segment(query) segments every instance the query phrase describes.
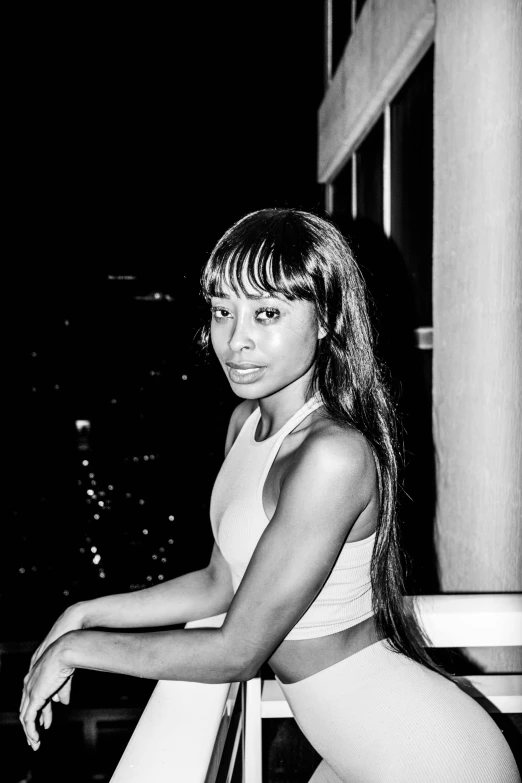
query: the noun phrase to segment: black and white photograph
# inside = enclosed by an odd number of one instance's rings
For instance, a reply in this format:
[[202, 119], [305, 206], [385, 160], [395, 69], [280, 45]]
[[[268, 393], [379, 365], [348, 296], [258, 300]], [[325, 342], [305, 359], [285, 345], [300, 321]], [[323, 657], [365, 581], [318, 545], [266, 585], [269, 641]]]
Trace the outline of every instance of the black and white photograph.
[[4, 180], [5, 205], [5, 524], [0, 556], [0, 779], [5, 783], [522, 783], [522, 0], [235, 0], [158, 6], [12, 6], [5, 21]]

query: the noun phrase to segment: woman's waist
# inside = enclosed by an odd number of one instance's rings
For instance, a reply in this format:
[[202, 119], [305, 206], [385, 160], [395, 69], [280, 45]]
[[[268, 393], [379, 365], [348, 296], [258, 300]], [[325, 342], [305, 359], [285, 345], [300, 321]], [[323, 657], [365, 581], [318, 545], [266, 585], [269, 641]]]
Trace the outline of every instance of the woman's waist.
[[298, 640], [284, 640], [277, 649], [269, 660], [270, 666], [280, 681], [285, 684], [297, 682], [318, 672], [356, 653], [385, 637], [378, 633], [374, 616], [370, 616], [361, 622], [337, 632], [317, 637]]

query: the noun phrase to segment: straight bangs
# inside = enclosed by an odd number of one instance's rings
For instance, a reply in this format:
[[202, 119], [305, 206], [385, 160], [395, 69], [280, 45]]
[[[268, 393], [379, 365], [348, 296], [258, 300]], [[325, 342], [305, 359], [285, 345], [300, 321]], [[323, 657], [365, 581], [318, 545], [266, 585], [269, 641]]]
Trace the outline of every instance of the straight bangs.
[[[254, 290], [257, 294], [282, 295], [289, 300], [302, 299], [314, 302], [314, 292], [313, 269], [316, 264], [311, 256], [309, 242], [296, 242], [295, 237], [291, 238], [288, 231], [281, 231], [259, 230], [259, 225], [245, 231], [240, 223], [224, 236], [212, 253], [204, 269], [202, 277], [202, 291], [205, 298], [218, 297], [224, 292], [226, 287], [232, 290], [236, 296], [249, 294]], [[280, 229], [279, 224], [271, 228]]]

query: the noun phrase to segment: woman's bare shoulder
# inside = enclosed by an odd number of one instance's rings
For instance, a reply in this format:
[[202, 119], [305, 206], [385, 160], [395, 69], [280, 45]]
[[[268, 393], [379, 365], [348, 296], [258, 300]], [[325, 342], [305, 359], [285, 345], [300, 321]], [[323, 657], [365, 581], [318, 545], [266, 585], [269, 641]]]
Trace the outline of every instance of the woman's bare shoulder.
[[354, 428], [318, 415], [308, 425], [301, 435], [300, 442], [284, 461], [280, 474], [280, 491], [275, 518], [291, 520], [296, 512], [303, 518], [306, 509], [320, 509], [315, 518], [315, 523], [320, 527], [324, 525], [333, 534], [351, 535], [353, 531], [362, 529], [365, 537], [371, 533], [375, 526], [375, 519], [361, 516], [366, 509], [372, 510], [378, 508], [378, 490], [376, 468], [371, 446], [363, 434]]
[[229, 423], [227, 432], [225, 448], [225, 456], [227, 455], [245, 422], [258, 405], [258, 400], [243, 400], [233, 411]]
[[326, 472], [339, 477], [343, 475], [358, 482], [362, 481], [367, 484], [369, 490], [375, 483], [376, 475], [375, 461], [372, 448], [366, 437], [358, 430], [344, 423], [336, 421], [318, 412], [311, 422], [299, 447], [294, 466], [307, 462], [314, 464], [317, 472]]

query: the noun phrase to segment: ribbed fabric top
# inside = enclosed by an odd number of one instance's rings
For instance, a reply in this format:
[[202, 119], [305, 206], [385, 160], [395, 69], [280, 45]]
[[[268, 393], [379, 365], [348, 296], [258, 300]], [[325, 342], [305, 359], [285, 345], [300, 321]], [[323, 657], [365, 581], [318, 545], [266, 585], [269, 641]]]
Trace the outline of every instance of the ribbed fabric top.
[[[257, 407], [245, 422], [222, 466], [213, 488], [210, 509], [211, 523], [215, 539], [230, 568], [234, 590], [238, 588], [257, 544], [269, 521], [263, 507], [263, 489], [266, 478], [285, 437], [314, 410], [321, 406], [321, 400], [314, 396], [292, 416], [278, 432], [260, 443], [254, 439], [261, 412]], [[370, 564], [375, 538], [375, 534], [363, 540], [344, 544], [334, 567], [319, 594], [285, 640], [297, 640], [325, 636], [346, 629], [368, 618], [373, 614], [371, 602]]]

